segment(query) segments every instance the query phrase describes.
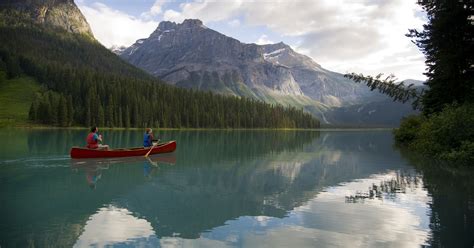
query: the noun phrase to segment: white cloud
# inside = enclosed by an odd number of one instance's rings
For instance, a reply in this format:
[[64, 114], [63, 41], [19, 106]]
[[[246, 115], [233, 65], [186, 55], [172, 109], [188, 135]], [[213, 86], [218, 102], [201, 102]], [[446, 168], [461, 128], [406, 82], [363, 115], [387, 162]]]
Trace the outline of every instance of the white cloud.
[[256, 42], [256, 44], [261, 45], [268, 44], [270, 44], [275, 43], [273, 41], [269, 40], [267, 35], [263, 34], [262, 34]]
[[182, 22], [184, 19], [183, 15], [179, 12], [172, 10], [168, 10], [164, 13], [163, 20], [167, 21], [178, 22]]
[[[80, 5], [81, 9], [86, 16], [96, 37], [106, 46], [117, 45], [129, 45], [139, 38], [147, 37], [158, 24], [151, 19], [181, 22], [186, 18], [201, 19], [204, 23], [215, 22], [243, 29], [253, 27], [265, 27], [274, 33], [272, 37], [281, 36], [293, 41], [293, 47], [311, 57], [325, 68], [341, 72], [353, 71], [374, 74], [379, 72], [396, 74], [399, 78], [424, 79], [424, 59], [421, 53], [405, 35], [409, 28], [420, 28], [423, 23], [419, 13], [421, 9], [417, 6], [415, 1], [397, 0], [360, 0], [356, 1], [344, 0], [320, 0], [316, 1], [304, 0], [285, 1], [281, 0], [239, 0], [235, 1], [219, 0], [192, 0], [181, 3], [177, 9], [165, 9], [168, 0], [156, 0], [149, 10], [137, 18], [112, 9], [102, 4]], [[261, 34], [256, 43], [272, 43], [265, 34]], [[247, 37], [233, 37], [242, 40], [247, 40]]]
[[141, 18], [145, 19], [146, 20], [150, 20], [162, 13], [162, 6], [165, 4], [166, 0], [156, 0], [155, 2], [150, 9], [150, 10], [141, 14]]
[[199, 19], [206, 23], [209, 22], [224, 21], [237, 14], [241, 11], [242, 4], [242, 0], [234, 1], [227, 1], [205, 0], [197, 0], [193, 2], [186, 2], [180, 4], [180, 14], [183, 20], [186, 19]]
[[[310, 1], [306, 0], [286, 1], [230, 1], [201, 0], [193, 2], [187, 2], [180, 5], [180, 10], [169, 13], [167, 20], [181, 21], [187, 18], [199, 18], [205, 22], [232, 21], [238, 16], [242, 16], [244, 22], [240, 25], [265, 26], [277, 34], [300, 40], [298, 47], [300, 51], [304, 51], [316, 61], [329, 69], [345, 72], [354, 67], [359, 72], [370, 73], [376, 72], [394, 73], [401, 78], [423, 78], [424, 60], [421, 54], [405, 35], [409, 28], [419, 28], [423, 23], [416, 11], [420, 11], [415, 1], [397, 0], [361, 0], [357, 1], [341, 0], [326, 0]], [[419, 57], [415, 60], [405, 61], [406, 65], [403, 65], [404, 60], [412, 56]], [[388, 66], [380, 66], [380, 60], [385, 60]], [[407, 58], [405, 52], [410, 52]], [[389, 57], [394, 60], [387, 61]]]
[[240, 21], [238, 19], [234, 19], [230, 21], [229, 20], [228, 25], [234, 28], [239, 27], [240, 25]]
[[118, 46], [129, 46], [134, 43], [137, 39], [147, 37], [156, 29], [158, 22], [139, 19], [117, 10], [115, 10], [101, 3], [94, 3], [90, 5], [77, 5], [85, 16], [90, 25], [96, 39], [98, 39], [105, 47]]

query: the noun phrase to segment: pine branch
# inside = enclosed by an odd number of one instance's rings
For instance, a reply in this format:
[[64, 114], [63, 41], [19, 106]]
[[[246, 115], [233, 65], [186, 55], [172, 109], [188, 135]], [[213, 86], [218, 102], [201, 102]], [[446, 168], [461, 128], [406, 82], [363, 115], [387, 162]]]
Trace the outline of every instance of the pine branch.
[[349, 73], [344, 75], [344, 77], [348, 78], [358, 83], [365, 83], [370, 89], [372, 91], [376, 89], [380, 92], [391, 97], [395, 101], [405, 103], [408, 101], [413, 100], [412, 105], [415, 110], [421, 108], [421, 98], [424, 93], [424, 89], [420, 91], [413, 87], [415, 85], [413, 84], [406, 86], [403, 81], [399, 83], [396, 83], [397, 79], [394, 75], [390, 75], [384, 78], [383, 79], [383, 74], [379, 74], [375, 77], [371, 76], [365, 76], [362, 74], [353, 73]]

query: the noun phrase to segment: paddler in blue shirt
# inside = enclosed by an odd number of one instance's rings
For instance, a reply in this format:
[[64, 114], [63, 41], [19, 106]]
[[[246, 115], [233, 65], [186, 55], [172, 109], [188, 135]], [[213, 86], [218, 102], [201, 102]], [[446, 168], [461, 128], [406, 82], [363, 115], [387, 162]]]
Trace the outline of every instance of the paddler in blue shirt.
[[154, 139], [153, 130], [151, 128], [147, 128], [145, 133], [144, 136], [143, 146], [145, 147], [149, 147], [153, 146], [153, 142], [157, 142], [158, 141]]

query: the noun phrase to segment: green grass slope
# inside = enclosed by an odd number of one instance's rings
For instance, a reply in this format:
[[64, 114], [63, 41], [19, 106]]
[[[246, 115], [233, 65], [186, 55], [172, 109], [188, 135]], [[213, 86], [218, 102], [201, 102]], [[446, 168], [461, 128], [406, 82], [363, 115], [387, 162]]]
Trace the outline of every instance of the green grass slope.
[[40, 85], [33, 79], [29, 77], [22, 77], [9, 80], [5, 77], [4, 73], [0, 71], [0, 127], [22, 125], [26, 125], [28, 121], [28, 112], [31, 104], [34, 99], [36, 92], [40, 90]]

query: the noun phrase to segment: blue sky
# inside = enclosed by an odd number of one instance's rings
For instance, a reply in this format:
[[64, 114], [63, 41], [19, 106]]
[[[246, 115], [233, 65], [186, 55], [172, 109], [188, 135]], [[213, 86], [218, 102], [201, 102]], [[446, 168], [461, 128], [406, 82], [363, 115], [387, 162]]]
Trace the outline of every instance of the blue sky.
[[360, 72], [373, 75], [378, 73], [393, 74], [401, 79], [410, 78], [424, 80], [424, 56], [405, 35], [410, 27], [420, 29], [425, 20], [425, 16], [414, 0], [296, 0], [289, 1], [283, 0], [189, 0], [185, 1], [161, 0], [76, 0], [76, 3], [84, 14], [92, 29], [96, 38], [106, 47], [132, 45], [135, 40], [148, 37], [156, 28], [160, 21], [167, 20], [179, 23], [188, 18], [201, 19], [206, 26], [243, 42], [260, 44], [275, 43], [282, 41], [290, 45], [293, 49], [310, 57], [327, 69], [343, 73], [348, 72]]

